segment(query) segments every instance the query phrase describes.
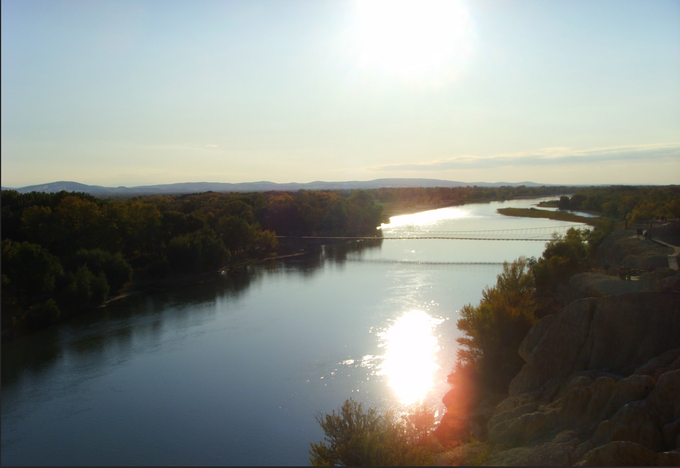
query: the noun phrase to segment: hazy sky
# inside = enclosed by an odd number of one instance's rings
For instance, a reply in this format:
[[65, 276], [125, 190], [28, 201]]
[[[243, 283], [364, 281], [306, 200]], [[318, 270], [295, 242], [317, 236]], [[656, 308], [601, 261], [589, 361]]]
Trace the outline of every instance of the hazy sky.
[[501, 182], [661, 184], [680, 184], [680, 0], [550, 1], [344, 1], [338, 0], [122, 1], [1, 0], [2, 186], [15, 187], [64, 180], [107, 186], [128, 186], [180, 182], [292, 182], [366, 180], [387, 177], [420, 177], [475, 182]]

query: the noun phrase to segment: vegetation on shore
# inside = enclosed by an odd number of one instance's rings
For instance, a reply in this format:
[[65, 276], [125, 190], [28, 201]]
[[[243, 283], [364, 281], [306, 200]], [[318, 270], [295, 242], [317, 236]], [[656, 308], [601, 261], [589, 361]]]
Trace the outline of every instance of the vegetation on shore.
[[623, 186], [591, 187], [578, 190], [572, 197], [561, 197], [558, 203], [559, 208], [565, 210], [592, 212], [599, 214], [603, 217], [631, 223], [640, 223], [659, 218], [674, 219], [680, 218], [680, 186], [676, 185], [669, 186]]
[[373, 234], [381, 219], [381, 208], [374, 204], [373, 196], [365, 191], [339, 192], [320, 192], [229, 194], [206, 193], [189, 195], [138, 197], [122, 200], [100, 199], [87, 194], [61, 192], [53, 194], [34, 192], [26, 194], [2, 190], [2, 330], [40, 328], [77, 313], [97, 308], [131, 281], [141, 283], [217, 271], [227, 265], [272, 255], [278, 248], [277, 234], [352, 235]]
[[497, 210], [498, 213], [507, 216], [538, 218], [542, 218], [570, 222], [574, 222], [588, 224], [594, 226], [599, 226], [602, 222], [597, 218], [587, 217], [568, 212], [560, 211], [554, 211], [531, 208], [501, 208]]

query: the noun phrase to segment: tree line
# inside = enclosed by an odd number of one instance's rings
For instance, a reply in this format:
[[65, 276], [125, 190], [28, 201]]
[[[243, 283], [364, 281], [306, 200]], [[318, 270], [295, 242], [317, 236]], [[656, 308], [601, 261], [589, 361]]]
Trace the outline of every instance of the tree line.
[[84, 193], [68, 192], [51, 193], [35, 192], [23, 194], [10, 190], [2, 190], [2, 330], [19, 323], [42, 326], [79, 311], [99, 306], [134, 278], [161, 278], [176, 274], [190, 274], [214, 270], [245, 258], [270, 254], [278, 248], [277, 235], [360, 236], [380, 236], [376, 228], [382, 221], [384, 204], [446, 206], [467, 203], [573, 193], [571, 197], [563, 196], [558, 203], [564, 209], [595, 211], [617, 219], [638, 222], [658, 217], [680, 218], [680, 187], [637, 187], [625, 186], [574, 188], [556, 186], [546, 187], [473, 187], [450, 188], [386, 188], [367, 190], [312, 191], [251, 193], [203, 193], [183, 195], [140, 196], [124, 199], [102, 199]]
[[578, 211], [592, 211], [612, 219], [634, 223], [640, 223], [660, 218], [673, 219], [680, 219], [680, 186], [672, 185], [670, 186], [624, 186], [590, 187], [579, 190], [570, 197], [562, 196], [556, 204], [560, 209]]
[[476, 186], [456, 187], [451, 188], [445, 187], [388, 188], [382, 188], [373, 190], [376, 199], [384, 203], [396, 203], [406, 206], [424, 205], [439, 206], [451, 206], [469, 203], [510, 200], [520, 198], [533, 198], [574, 193], [577, 188], [564, 186], [545, 186], [531, 187], [523, 186], [480, 187]]
[[360, 190], [346, 192], [314, 191], [253, 193], [211, 193], [138, 197], [123, 199], [102, 199], [84, 193], [68, 192], [51, 193], [35, 192], [21, 194], [12, 190], [2, 190], [2, 331], [16, 325], [43, 326], [75, 313], [99, 306], [133, 279], [149, 278], [157, 279], [176, 274], [190, 274], [216, 270], [232, 262], [273, 253], [278, 247], [277, 235], [374, 235], [381, 220], [382, 208], [374, 203], [374, 195]]

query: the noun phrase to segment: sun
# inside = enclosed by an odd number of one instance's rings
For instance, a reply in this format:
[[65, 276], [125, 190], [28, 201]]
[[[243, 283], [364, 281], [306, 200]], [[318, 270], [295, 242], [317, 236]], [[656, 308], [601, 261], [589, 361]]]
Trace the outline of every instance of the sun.
[[400, 77], [432, 76], [453, 71], [459, 68], [471, 53], [471, 21], [463, 3], [457, 0], [360, 0], [355, 3], [356, 13], [356, 28], [354, 34], [354, 41], [358, 50], [359, 60], [362, 67], [377, 70], [385, 74]]

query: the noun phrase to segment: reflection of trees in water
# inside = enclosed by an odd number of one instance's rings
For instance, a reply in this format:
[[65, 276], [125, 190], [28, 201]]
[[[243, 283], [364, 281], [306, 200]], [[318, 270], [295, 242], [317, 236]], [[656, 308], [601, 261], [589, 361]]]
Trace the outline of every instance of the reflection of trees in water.
[[347, 261], [349, 256], [353, 255], [360, 257], [365, 250], [382, 248], [382, 239], [370, 240], [344, 240], [330, 241], [326, 239], [322, 240], [305, 239], [304, 241], [297, 240], [295, 246], [304, 246], [304, 250], [308, 253], [304, 255], [276, 260], [267, 263], [268, 265], [267, 272], [271, 274], [277, 274], [281, 272], [298, 274], [307, 278], [311, 277], [323, 267], [326, 261], [342, 265]]
[[14, 383], [22, 374], [40, 374], [50, 367], [48, 363], [54, 363], [59, 357], [62, 351], [59, 341], [59, 334], [55, 326], [19, 339], [15, 339], [2, 345], [1, 377], [3, 386]]
[[362, 240], [346, 241], [338, 243], [326, 244], [324, 247], [325, 258], [338, 263], [344, 263], [350, 254], [359, 254], [359, 256], [365, 251], [371, 249], [380, 249], [382, 246], [382, 239], [377, 239], [375, 240]]
[[230, 302], [238, 301], [247, 290], [268, 276], [284, 274], [296, 274], [309, 279], [320, 271], [326, 262], [343, 264], [352, 256], [360, 256], [365, 250], [381, 248], [382, 240], [322, 242], [305, 244], [306, 254], [298, 256], [272, 260], [225, 273], [218, 280], [184, 286], [161, 292], [129, 297], [88, 313], [76, 316], [65, 322], [3, 344], [2, 361], [2, 386], [11, 385], [27, 373], [36, 374], [47, 372], [67, 355], [73, 358], [91, 361], [99, 358], [111, 350], [130, 356], [135, 346], [135, 338], [139, 338], [145, 347], [161, 341], [163, 329], [167, 329], [168, 322], [186, 326], [190, 321], [210, 319], [216, 312], [215, 307], [195, 307], [203, 304], [226, 300]]

